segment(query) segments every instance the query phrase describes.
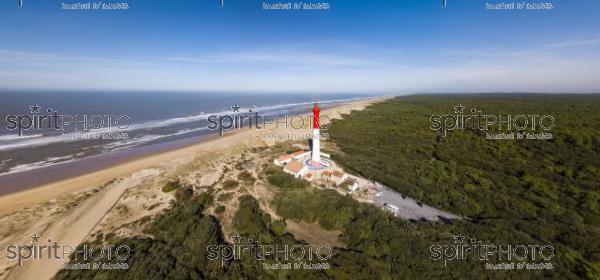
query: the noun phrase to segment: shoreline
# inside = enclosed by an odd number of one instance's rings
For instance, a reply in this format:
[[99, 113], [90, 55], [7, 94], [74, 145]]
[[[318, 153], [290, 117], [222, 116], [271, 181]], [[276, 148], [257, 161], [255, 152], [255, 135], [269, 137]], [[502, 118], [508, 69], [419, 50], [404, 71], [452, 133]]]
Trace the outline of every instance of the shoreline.
[[22, 172], [0, 175], [0, 198], [4, 196], [20, 192], [83, 175], [124, 163], [167, 152], [199, 144], [216, 138], [216, 134], [205, 134], [203, 135], [170, 141], [135, 147], [110, 153], [94, 155], [72, 161], [64, 162], [59, 163], [42, 168], [38, 168]]
[[[0, 197], [75, 177], [144, 157], [183, 148], [207, 141], [218, 137], [214, 131], [206, 130], [201, 133], [176, 139], [151, 143], [105, 153], [103, 152], [79, 158], [75, 157], [77, 151], [72, 151], [70, 156], [74, 159], [50, 164], [46, 166], [36, 167], [15, 172], [11, 172], [12, 167], [6, 172], [0, 173]], [[364, 97], [351, 100], [338, 99], [324, 100], [323, 102], [329, 104], [324, 108], [328, 109], [363, 100], [368, 100], [381, 97]], [[275, 107], [282, 106], [293, 112], [292, 103], [282, 105], [275, 105]], [[244, 131], [242, 129], [237, 129], [225, 133]], [[28, 163], [17, 163], [16, 167], [23, 165], [28, 165]], [[280, 117], [277, 112], [273, 117], [277, 119]], [[305, 105], [305, 103], [297, 103], [301, 105]], [[50, 156], [47, 155], [45, 161]]]
[[[0, 217], [30, 206], [42, 203], [69, 194], [80, 191], [86, 191], [101, 186], [111, 180], [131, 174], [143, 169], [157, 167], [176, 161], [192, 158], [203, 152], [209, 152], [215, 149], [226, 149], [231, 145], [241, 145], [255, 140], [262, 135], [259, 130], [243, 130], [241, 131], [231, 131], [221, 137], [216, 134], [209, 136], [202, 142], [164, 151], [142, 155], [138, 157], [129, 158], [115, 165], [56, 181], [31, 187], [11, 193], [0, 195]], [[378, 97], [338, 105], [327, 110], [336, 114], [340, 113], [338, 109], [344, 107], [350, 108], [359, 104], [369, 104], [383, 100], [390, 97]], [[274, 141], [261, 139], [259, 141], [265, 142]]]
[[22, 208], [58, 198], [63, 195], [79, 191], [85, 191], [102, 185], [111, 180], [131, 174], [143, 169], [156, 167], [172, 159], [179, 159], [191, 157], [198, 152], [207, 151], [210, 146], [215, 144], [223, 138], [232, 138], [239, 134], [249, 133], [253, 131], [234, 131], [222, 137], [215, 135], [199, 143], [187, 145], [173, 149], [168, 149], [163, 151], [136, 156], [126, 159], [121, 162], [109, 167], [99, 169], [53, 182], [30, 187], [26, 189], [6, 194], [0, 196], [0, 217], [15, 212]]

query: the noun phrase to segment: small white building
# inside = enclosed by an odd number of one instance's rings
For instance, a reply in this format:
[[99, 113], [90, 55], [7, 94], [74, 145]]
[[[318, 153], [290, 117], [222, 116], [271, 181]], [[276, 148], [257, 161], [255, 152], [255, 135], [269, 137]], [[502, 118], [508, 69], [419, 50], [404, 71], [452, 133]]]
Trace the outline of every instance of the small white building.
[[313, 174], [309, 172], [310, 173], [306, 173], [303, 177], [303, 179], [310, 182], [314, 179], [314, 175]]
[[296, 160], [291, 160], [286, 164], [284, 168], [284, 172], [285, 172], [292, 175], [297, 178], [301, 178], [308, 173], [308, 169], [307, 166]]
[[358, 182], [355, 180], [349, 179], [348, 190], [350, 192], [354, 192], [358, 190], [359, 189]]
[[328, 170], [326, 170], [321, 172], [321, 178], [326, 181], [331, 181], [332, 177], [332, 172]]
[[285, 165], [294, 159], [302, 159], [302, 158], [307, 156], [311, 152], [300, 150], [293, 153], [280, 156], [276, 159], [273, 161], [275, 165], [281, 166]]
[[296, 159], [300, 160], [306, 157], [308, 157], [311, 152], [309, 151], [300, 150], [290, 154], [292, 155], [294, 159]]
[[331, 179], [336, 183], [334, 184], [338, 185], [344, 182], [348, 177], [349, 176], [345, 173], [339, 170], [334, 170], [331, 174]]
[[294, 157], [290, 154], [286, 154], [286, 155], [279, 156], [278, 158], [274, 160], [274, 164], [280, 166], [282, 166], [286, 164], [292, 160], [293, 158]]

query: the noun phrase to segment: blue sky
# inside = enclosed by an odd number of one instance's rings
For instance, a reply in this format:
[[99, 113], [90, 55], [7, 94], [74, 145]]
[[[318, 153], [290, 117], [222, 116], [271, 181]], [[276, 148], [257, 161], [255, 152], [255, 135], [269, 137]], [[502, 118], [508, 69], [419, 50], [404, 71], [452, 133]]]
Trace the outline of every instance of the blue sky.
[[600, 0], [548, 0], [555, 8], [547, 11], [494, 11], [485, 9], [485, 0], [448, 0], [448, 7], [442, 8], [439, 0], [349, 0], [329, 1], [331, 9], [327, 11], [262, 11], [262, 1], [244, 0], [225, 0], [225, 7], [219, 9], [217, 0], [131, 0], [127, 11], [69, 11], [60, 9], [60, 0], [24, 0], [24, 7], [19, 9], [14, 1], [1, 1], [0, 6], [0, 89], [16, 89], [237, 91], [268, 92], [357, 92], [380, 93], [516, 91], [557, 92], [600, 92]]

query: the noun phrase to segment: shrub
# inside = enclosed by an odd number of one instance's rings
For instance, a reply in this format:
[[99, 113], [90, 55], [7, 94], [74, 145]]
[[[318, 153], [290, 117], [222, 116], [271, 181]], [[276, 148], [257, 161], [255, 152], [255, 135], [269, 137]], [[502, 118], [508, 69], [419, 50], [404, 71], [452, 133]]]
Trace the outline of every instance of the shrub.
[[180, 184], [179, 180], [175, 180], [173, 181], [169, 181], [164, 187], [163, 185], [162, 191], [166, 193], [176, 190], [180, 185]]
[[219, 206], [214, 209], [214, 213], [217, 214], [221, 214], [225, 212], [225, 206], [221, 205], [222, 206]]
[[175, 198], [179, 201], [185, 201], [193, 197], [194, 196], [194, 192], [192, 188], [187, 186], [185, 187], [181, 187], [176, 190], [175, 194]]
[[272, 223], [271, 228], [274, 234], [279, 235], [283, 235], [285, 232], [287, 226], [284, 220], [277, 220]]
[[256, 180], [252, 175], [250, 172], [246, 171], [242, 171], [238, 176], [238, 180], [244, 181], [245, 182], [249, 184], [253, 184]]
[[221, 194], [218, 198], [218, 201], [222, 202], [226, 202], [230, 200], [233, 196], [233, 194], [231, 193], [225, 193]]
[[226, 190], [231, 190], [237, 188], [239, 184], [237, 181], [229, 179], [223, 182], [223, 188]]
[[269, 183], [277, 187], [284, 189], [301, 189], [309, 186], [309, 183], [303, 180], [294, 177], [284, 172], [278, 168], [272, 167], [274, 168], [270, 168], [266, 171], [267, 175], [267, 179]]

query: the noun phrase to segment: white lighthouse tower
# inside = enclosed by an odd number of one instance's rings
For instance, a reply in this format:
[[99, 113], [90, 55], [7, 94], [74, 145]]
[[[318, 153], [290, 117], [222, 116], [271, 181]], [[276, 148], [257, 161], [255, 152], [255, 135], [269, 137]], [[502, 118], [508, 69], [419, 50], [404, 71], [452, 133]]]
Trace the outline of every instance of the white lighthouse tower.
[[312, 147], [311, 162], [313, 166], [317, 166], [321, 165], [320, 144], [320, 139], [319, 118], [319, 114], [320, 110], [315, 102], [313, 109], [312, 108], [313, 114], [313, 130]]

